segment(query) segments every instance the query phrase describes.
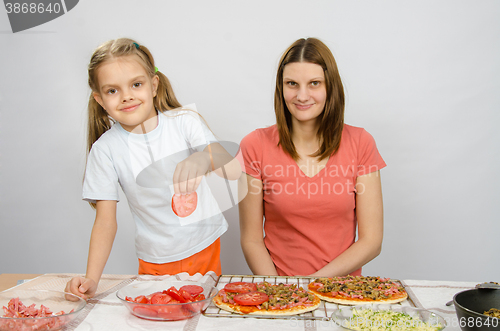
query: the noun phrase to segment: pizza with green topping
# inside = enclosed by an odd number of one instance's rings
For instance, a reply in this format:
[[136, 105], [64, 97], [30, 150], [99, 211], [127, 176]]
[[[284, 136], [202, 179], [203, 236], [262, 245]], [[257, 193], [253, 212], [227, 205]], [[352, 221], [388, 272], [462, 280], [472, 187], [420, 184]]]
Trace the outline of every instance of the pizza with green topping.
[[389, 278], [384, 278], [373, 276], [346, 276], [344, 277], [318, 278], [310, 282], [307, 289], [323, 300], [334, 303], [346, 305], [351, 305], [377, 303], [397, 303], [406, 300], [408, 296], [406, 291], [400, 284]]

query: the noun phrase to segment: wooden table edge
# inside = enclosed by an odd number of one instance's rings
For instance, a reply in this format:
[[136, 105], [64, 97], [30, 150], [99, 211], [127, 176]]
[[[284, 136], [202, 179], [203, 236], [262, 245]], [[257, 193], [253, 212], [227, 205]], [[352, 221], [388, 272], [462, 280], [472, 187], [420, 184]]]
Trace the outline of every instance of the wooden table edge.
[[37, 277], [43, 275], [41, 274], [14, 274], [2, 273], [4, 274], [0, 274], [0, 292], [11, 288], [17, 285], [17, 282], [20, 280], [33, 279]]

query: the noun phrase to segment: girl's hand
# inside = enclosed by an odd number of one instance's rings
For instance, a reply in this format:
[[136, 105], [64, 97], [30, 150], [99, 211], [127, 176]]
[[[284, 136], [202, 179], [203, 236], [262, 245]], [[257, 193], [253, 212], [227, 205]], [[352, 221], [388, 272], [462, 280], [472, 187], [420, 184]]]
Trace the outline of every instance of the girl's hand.
[[194, 192], [198, 187], [204, 175], [208, 172], [210, 165], [210, 155], [206, 152], [196, 152], [177, 164], [173, 177], [174, 193], [177, 194], [185, 194]]
[[68, 282], [66, 286], [65, 291], [66, 292], [72, 293], [86, 300], [94, 296], [97, 290], [97, 283], [93, 280], [89, 278], [79, 277], [74, 277]]

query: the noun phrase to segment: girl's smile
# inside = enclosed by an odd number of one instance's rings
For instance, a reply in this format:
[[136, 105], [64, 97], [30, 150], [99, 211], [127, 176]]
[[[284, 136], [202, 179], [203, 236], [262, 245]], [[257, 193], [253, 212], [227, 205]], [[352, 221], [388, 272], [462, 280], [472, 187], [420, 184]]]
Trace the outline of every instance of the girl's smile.
[[121, 111], [125, 112], [129, 112], [133, 111], [139, 107], [141, 105], [139, 104], [137, 105], [136, 105], [120, 109]]
[[[102, 64], [97, 71], [97, 78], [99, 85], [99, 92], [94, 92], [93, 95], [96, 100], [106, 111], [110, 117], [119, 122], [124, 129], [130, 132], [135, 132], [134, 129], [139, 127], [143, 122], [147, 133], [156, 127], [157, 121], [147, 121], [157, 116], [154, 106], [153, 99], [156, 95], [156, 91], [158, 86], [158, 76], [150, 77], [140, 63], [137, 56], [132, 55], [114, 58]], [[137, 133], [142, 133], [142, 129], [138, 128]]]

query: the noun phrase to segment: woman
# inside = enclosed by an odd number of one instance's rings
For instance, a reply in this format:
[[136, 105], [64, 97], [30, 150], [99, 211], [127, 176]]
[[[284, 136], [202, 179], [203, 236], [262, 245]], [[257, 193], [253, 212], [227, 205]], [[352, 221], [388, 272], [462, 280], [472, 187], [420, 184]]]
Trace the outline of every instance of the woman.
[[281, 58], [276, 80], [275, 101], [276, 124], [268, 128], [255, 130], [242, 140], [241, 145], [247, 176], [248, 193], [239, 205], [241, 236], [241, 245], [248, 264], [254, 274], [265, 275], [293, 275], [330, 276], [360, 275], [362, 266], [380, 254], [383, 235], [383, 205], [379, 170], [385, 166], [372, 137], [363, 129], [344, 124], [344, 107], [345, 103], [343, 87], [334, 57], [328, 47], [317, 38], [298, 39], [285, 52]]

